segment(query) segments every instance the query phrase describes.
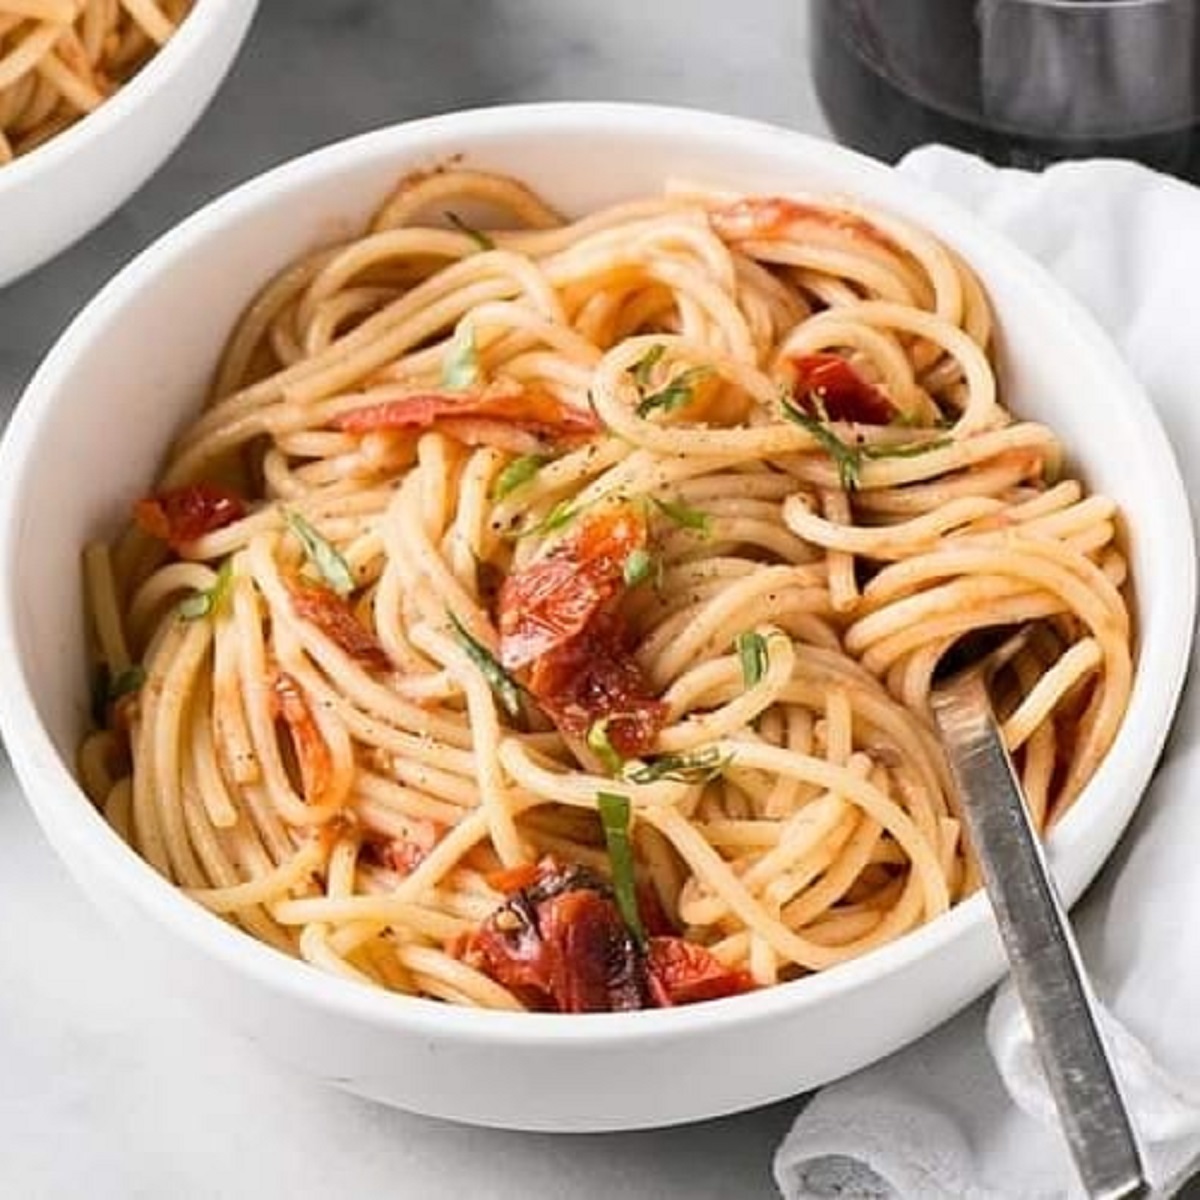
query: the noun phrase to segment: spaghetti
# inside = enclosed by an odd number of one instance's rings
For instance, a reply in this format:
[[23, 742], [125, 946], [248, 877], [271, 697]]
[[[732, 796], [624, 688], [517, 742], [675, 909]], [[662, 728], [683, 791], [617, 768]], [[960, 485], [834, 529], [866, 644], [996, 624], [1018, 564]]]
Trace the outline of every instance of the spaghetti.
[[405, 993], [475, 1006], [576, 1011], [686, 1002], [774, 984], [864, 953], [943, 913], [978, 884], [926, 708], [932, 679], [949, 651], [970, 660], [980, 631], [1026, 627], [1023, 648], [993, 680], [994, 699], [1037, 823], [1045, 827], [1074, 801], [1111, 744], [1130, 695], [1132, 633], [1114, 503], [1065, 476], [1054, 433], [1002, 408], [990, 360], [991, 314], [979, 284], [953, 251], [893, 215], [821, 196], [737, 197], [680, 188], [566, 221], [520, 182], [455, 166], [406, 178], [362, 235], [298, 261], [261, 291], [230, 339], [207, 407], [176, 442], [160, 481], [116, 544], [88, 547], [85, 567], [102, 688], [79, 772], [114, 828], [167, 879], [255, 937], [333, 973]]
[[134, 75], [172, 35], [193, 4], [191, 0], [0, 0], [0, 165], [34, 149], [99, 106]]

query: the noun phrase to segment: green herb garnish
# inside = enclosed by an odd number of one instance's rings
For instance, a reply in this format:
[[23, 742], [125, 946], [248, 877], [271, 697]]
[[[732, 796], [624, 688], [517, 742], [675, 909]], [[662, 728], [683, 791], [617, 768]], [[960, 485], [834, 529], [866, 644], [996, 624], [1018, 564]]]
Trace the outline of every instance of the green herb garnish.
[[747, 687], [753, 687], [761, 681], [765, 674], [769, 664], [769, 656], [766, 637], [756, 632], [748, 631], [738, 635], [734, 643], [740, 660], [744, 680]]
[[654, 393], [643, 397], [636, 408], [637, 415], [644, 418], [657, 409], [667, 413], [672, 412], [690, 403], [694, 395], [695, 386], [713, 374], [713, 369], [708, 366], [697, 366], [684, 371], [671, 380], [665, 387]]
[[354, 577], [345, 559], [308, 521], [297, 513], [285, 510], [283, 515], [288, 526], [300, 541], [311, 564], [329, 587], [339, 595], [349, 596], [355, 588]]
[[218, 613], [226, 597], [232, 578], [232, 558], [226, 558], [219, 568], [214, 584], [208, 589], [195, 591], [179, 603], [178, 610], [180, 617], [189, 621]]
[[94, 674], [91, 699], [91, 713], [94, 725], [100, 729], [107, 727], [110, 707], [125, 696], [133, 694], [140, 690], [146, 679], [145, 668], [139, 664], [133, 664], [114, 675], [107, 663], [100, 663]]
[[469, 633], [454, 613], [448, 611], [447, 616], [457, 639], [470, 659], [482, 673], [504, 711], [516, 721], [522, 717], [521, 689], [519, 684], [511, 677], [492, 653]]
[[858, 488], [862, 457], [860, 450], [843, 442], [831, 428], [821, 420], [808, 414], [785, 398], [781, 405], [785, 417], [809, 432], [830, 457], [836, 466], [841, 487], [848, 492]]
[[733, 761], [733, 755], [722, 755], [718, 747], [713, 746], [688, 754], [663, 754], [646, 760], [643, 766], [625, 771], [624, 778], [630, 782], [641, 785], [667, 780], [689, 784], [705, 784], [719, 777]]
[[496, 478], [492, 490], [492, 498], [497, 500], [502, 499], [521, 486], [533, 479], [548, 460], [544, 455], [530, 454], [516, 458], [505, 467]]
[[630, 802], [627, 796], [600, 791], [597, 795], [597, 805], [601, 820], [608, 852], [614, 896], [619, 910], [630, 933], [639, 946], [645, 946], [647, 940], [638, 909], [632, 850], [629, 833], [631, 814]]
[[480, 366], [473, 326], [464, 320], [457, 328], [447, 348], [442, 367], [442, 384], [447, 389], [457, 391], [466, 390], [478, 382], [480, 375]]
[[108, 697], [110, 702], [114, 702], [141, 689], [146, 679], [146, 672], [144, 667], [139, 664], [132, 664], [117, 674], [112, 680], [108, 690]]
[[862, 447], [861, 452], [863, 457], [873, 460], [916, 457], [922, 454], [952, 445], [952, 439], [943, 437], [927, 442], [912, 442], [887, 445], [873, 445]]
[[544, 518], [533, 525], [519, 531], [515, 536], [522, 538], [555, 532], [567, 526], [579, 513], [583, 507], [570, 500], [562, 500], [557, 503]]
[[640, 392], [644, 392], [650, 383], [650, 377], [653, 369], [666, 353], [667, 347], [664, 343], [657, 343], [648, 349], [644, 355], [630, 369], [633, 379]]
[[827, 415], [818, 397], [813, 396], [821, 418], [808, 414], [785, 398], [782, 402], [783, 416], [809, 431], [836, 464], [840, 484], [845, 491], [854, 491], [859, 487], [861, 469], [864, 461], [894, 458], [910, 458], [952, 444], [949, 438], [941, 438], [926, 442], [913, 442], [884, 445], [857, 446], [846, 443], [829, 427]]
[[496, 243], [489, 235], [469, 224], [458, 213], [448, 209], [444, 214], [447, 220], [455, 229], [471, 238], [482, 252], [496, 249]]
[[692, 508], [682, 503], [667, 501], [652, 496], [648, 497], [655, 508], [675, 524], [683, 528], [698, 532], [706, 538], [711, 534], [711, 516], [700, 510]]
[[624, 563], [623, 572], [623, 579], [627, 586], [635, 587], [653, 577], [661, 577], [661, 563], [646, 548], [637, 548], [631, 552]]
[[605, 717], [595, 722], [589, 727], [586, 737], [586, 745], [597, 756], [606, 772], [614, 776], [620, 775], [624, 765], [624, 758], [611, 742], [608, 731], [612, 717]]

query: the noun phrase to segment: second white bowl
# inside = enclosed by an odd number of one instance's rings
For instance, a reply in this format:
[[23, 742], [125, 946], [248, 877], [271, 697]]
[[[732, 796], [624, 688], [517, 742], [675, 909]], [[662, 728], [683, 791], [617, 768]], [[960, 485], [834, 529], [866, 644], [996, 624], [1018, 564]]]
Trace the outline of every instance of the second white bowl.
[[112, 213], [159, 168], [198, 119], [228, 71], [253, 17], [258, 0], [199, 0], [178, 31], [129, 83], [89, 115], [21, 158], [0, 167], [0, 287], [30, 271], [74, 243]]

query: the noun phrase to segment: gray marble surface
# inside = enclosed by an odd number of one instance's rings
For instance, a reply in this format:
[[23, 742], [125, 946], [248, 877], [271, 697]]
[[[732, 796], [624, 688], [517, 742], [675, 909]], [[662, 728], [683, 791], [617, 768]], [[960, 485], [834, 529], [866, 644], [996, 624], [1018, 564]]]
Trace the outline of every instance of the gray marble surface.
[[[12, 1200], [177, 1200], [439, 1198], [635, 1197], [749, 1200], [774, 1195], [769, 1160], [796, 1107], [792, 1103], [681, 1130], [591, 1137], [528, 1136], [469, 1129], [385, 1109], [291, 1076], [195, 1014], [130, 962], [121, 941], [88, 908], [40, 836], [6, 768], [0, 768], [0, 1196]], [[0, 294], [0, 403], [9, 411], [23, 382], [74, 312], [129, 257], [206, 200], [282, 160], [337, 138], [401, 119], [475, 105], [546, 99], [629, 99], [710, 107], [819, 131], [822, 126], [807, 76], [802, 0], [288, 0], [263, 0], [256, 26], [227, 84], [178, 154], [122, 211], [73, 250]]]

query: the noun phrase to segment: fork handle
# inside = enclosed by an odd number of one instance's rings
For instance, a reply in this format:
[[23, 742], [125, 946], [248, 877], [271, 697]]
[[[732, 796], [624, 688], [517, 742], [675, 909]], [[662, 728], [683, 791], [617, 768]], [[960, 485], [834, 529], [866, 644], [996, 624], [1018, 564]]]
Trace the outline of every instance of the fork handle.
[[1032, 1028], [1035, 1043], [1074, 1160], [1088, 1197], [1109, 1200], [1149, 1195], [1148, 1183], [1135, 1136], [1096, 1020], [1095, 1009], [1071, 928], [1055, 887], [992, 711], [983, 677], [976, 672], [934, 689], [933, 712], [946, 746], [966, 825], [1008, 955], [1012, 975]]

